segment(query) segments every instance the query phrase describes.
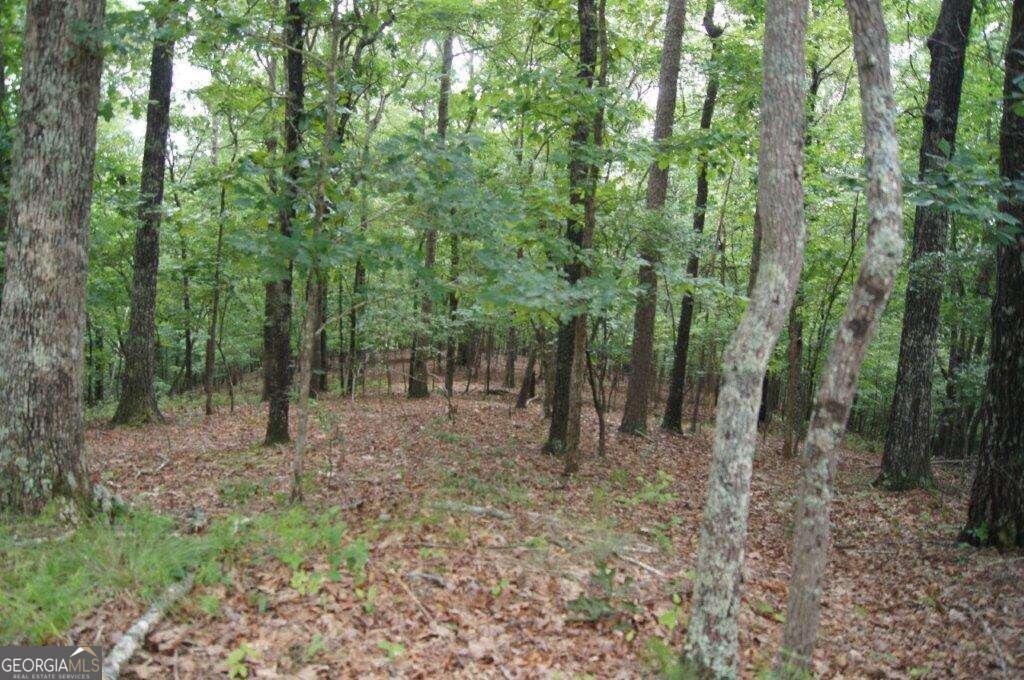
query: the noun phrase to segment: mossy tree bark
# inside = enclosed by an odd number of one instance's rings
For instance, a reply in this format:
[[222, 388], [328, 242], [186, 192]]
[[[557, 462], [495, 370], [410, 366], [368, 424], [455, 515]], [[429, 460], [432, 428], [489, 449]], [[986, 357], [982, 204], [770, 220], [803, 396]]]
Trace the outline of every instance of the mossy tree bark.
[[[912, 251], [895, 388], [878, 484], [893, 490], [905, 490], [931, 484], [930, 453], [932, 378], [937, 348], [943, 281], [942, 255], [946, 247], [949, 218], [948, 210], [940, 203], [916, 207]], [[943, 0], [935, 29], [927, 43], [931, 56], [928, 97], [925, 109], [919, 160], [919, 177], [942, 171], [954, 149], [973, 0]]]
[[738, 622], [746, 539], [752, 461], [756, 438], [757, 416], [767, 364], [792, 304], [802, 265], [805, 238], [804, 227], [803, 157], [805, 121], [805, 37], [807, 6], [806, 1], [770, 0], [766, 4], [757, 207], [763, 229], [760, 262], [747, 308], [724, 353], [707, 500], [702, 521], [691, 611], [682, 661], [689, 672], [700, 677], [733, 677], [737, 676]]
[[173, 67], [174, 41], [167, 33], [170, 27], [166, 16], [157, 21], [158, 33], [152, 52], [139, 207], [139, 224], [135, 237], [129, 328], [125, 350], [121, 394], [112, 422], [116, 424], [141, 424], [160, 419], [154, 387], [156, 334], [155, 315], [157, 277], [159, 258], [159, 230], [161, 222]]
[[[638, 283], [641, 290], [636, 302], [627, 394], [619, 431], [628, 434], [643, 434], [647, 429], [648, 401], [654, 379], [653, 351], [657, 298], [657, 278], [656, 265], [660, 257], [654, 243], [658, 240], [655, 234], [646, 235], [641, 252], [642, 263], [638, 273]], [[654, 120], [653, 141], [655, 148], [672, 134], [676, 106], [682, 35], [685, 27], [686, 0], [669, 0], [667, 4], [663, 42], [659, 70], [659, 88]], [[667, 194], [669, 167], [655, 158], [649, 169], [646, 196], [646, 209], [657, 213], [663, 208]]]
[[896, 109], [892, 88], [888, 37], [880, 0], [846, 0], [859, 76], [867, 180], [868, 240], [859, 273], [823, 371], [802, 456], [804, 474], [798, 497], [789, 601], [777, 671], [781, 677], [805, 677], [810, 673], [811, 657], [817, 635], [829, 537], [829, 511], [836, 460], [836, 446], [845, 429], [855, 393], [860, 368], [887, 301], [902, 258], [902, 195], [898, 140], [895, 129]]
[[81, 504], [88, 502], [90, 490], [84, 455], [83, 390], [83, 349], [88, 235], [101, 65], [101, 31], [104, 13], [104, 0], [68, 0], [63, 2], [28, 0], [25, 14], [26, 26], [20, 80], [20, 113], [15, 134], [7, 228], [6, 268], [0, 324], [0, 511], [36, 513], [54, 496], [69, 497]]
[[[281, 275], [268, 284], [265, 329], [266, 388], [268, 405], [268, 415], [265, 443], [271, 445], [289, 441], [289, 393], [291, 373], [292, 262], [289, 258], [283, 265]], [[305, 95], [304, 62], [305, 15], [300, 0], [288, 0], [285, 24], [285, 61], [287, 81], [284, 131], [286, 168], [283, 190], [284, 198], [279, 217], [280, 232], [283, 237], [291, 237], [301, 171], [298, 157]]]
[[[972, 488], [967, 521], [961, 538], [977, 545], [993, 545], [1003, 548], [1024, 547], [1024, 421], [1019, 408], [1024, 401], [1024, 232], [1020, 231], [1020, 224], [1024, 224], [1024, 203], [1018, 194], [1001, 202], [1000, 209], [1019, 220], [1018, 230], [1012, 241], [998, 244], [996, 255], [996, 289], [992, 307], [992, 338], [986, 390], [987, 411], [978, 463]], [[1024, 0], [1014, 0], [1010, 32], [1005, 59], [1004, 102], [1000, 132], [1000, 167], [1002, 177], [1008, 182], [1020, 182], [1024, 173], [1024, 120], [1018, 107], [1023, 93], [1020, 83], [1024, 78]]]
[[[543, 448], [546, 452], [564, 456], [566, 475], [575, 472], [579, 464], [580, 413], [587, 326], [587, 314], [576, 309], [568, 319], [559, 323], [554, 360], [554, 373], [551, 385], [551, 420], [547, 439]], [[581, 258], [582, 253], [591, 247], [596, 214], [594, 196], [597, 169], [588, 159], [591, 146], [597, 143], [593, 136], [599, 129], [589, 106], [580, 106], [582, 113], [575, 122], [570, 142], [569, 185], [571, 212], [566, 221], [565, 237], [575, 252], [564, 266], [564, 277], [573, 286], [586, 276], [587, 268]], [[580, 33], [578, 83], [582, 91], [591, 92], [594, 86], [599, 44], [599, 12], [593, 0], [577, 0], [577, 12]]]

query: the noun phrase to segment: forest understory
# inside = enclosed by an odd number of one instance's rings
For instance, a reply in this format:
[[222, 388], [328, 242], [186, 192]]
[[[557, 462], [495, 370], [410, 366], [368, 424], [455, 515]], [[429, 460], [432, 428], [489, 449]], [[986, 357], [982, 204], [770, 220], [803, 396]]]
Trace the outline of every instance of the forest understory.
[[[232, 414], [226, 406], [210, 418], [195, 406], [165, 410], [166, 423], [117, 429], [95, 421], [86, 433], [91, 464], [113, 491], [175, 520], [180, 531], [221, 534], [221, 549], [201, 567], [196, 587], [172, 609], [126, 666], [122, 677], [522, 677], [631, 677], [656, 674], [673, 660], [684, 633], [712, 436], [707, 420], [693, 434], [611, 435], [605, 462], [595, 460], [597, 422], [589, 409], [583, 416], [584, 469], [566, 485], [561, 461], [540, 452], [546, 427], [539, 402], [517, 411], [508, 395], [485, 395], [480, 386], [457, 397], [454, 423], [448, 419], [443, 401], [381, 396], [346, 398], [330, 393], [315, 402], [308, 461], [307, 496], [299, 508], [288, 504], [290, 447], [263, 448], [264, 415], [254, 380], [249, 382]], [[833, 540], [814, 674], [834, 678], [1015, 677], [1024, 670], [1024, 558], [956, 545], [958, 522], [969, 491], [970, 471], [957, 465], [936, 466], [936, 489], [895, 495], [876, 490], [878, 445], [859, 439], [843, 445], [837, 477]], [[742, 670], [746, 678], [770, 669], [784, 616], [799, 462], [783, 458], [780, 438], [762, 433], [755, 461], [741, 625]], [[136, 592], [111, 592], [94, 610], [78, 612], [64, 639], [112, 645], [149, 604]], [[266, 532], [275, 536], [246, 540], [246, 532]]]

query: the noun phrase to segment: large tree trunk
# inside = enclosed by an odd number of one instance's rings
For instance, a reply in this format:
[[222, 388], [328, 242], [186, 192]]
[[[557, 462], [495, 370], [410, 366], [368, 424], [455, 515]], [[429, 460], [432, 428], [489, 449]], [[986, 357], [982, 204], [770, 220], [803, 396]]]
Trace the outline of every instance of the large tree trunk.
[[[587, 326], [586, 312], [576, 310], [570, 319], [559, 323], [554, 361], [554, 375], [551, 388], [551, 419], [548, 436], [544, 448], [546, 452], [564, 456], [566, 474], [578, 470], [578, 454], [580, 431], [580, 408]], [[597, 171], [587, 159], [594, 133], [599, 129], [593, 117], [583, 114], [575, 122], [570, 142], [569, 185], [571, 212], [566, 221], [565, 239], [578, 251], [585, 251], [591, 247], [596, 216], [594, 196]], [[577, 76], [580, 87], [588, 92], [593, 88], [597, 59], [599, 36], [599, 16], [593, 0], [578, 0], [577, 9], [580, 32], [579, 50], [580, 60]], [[573, 286], [586, 276], [586, 266], [578, 257], [573, 256], [564, 266], [564, 274], [568, 283]], [[577, 214], [581, 208], [583, 213], [582, 222]]]
[[821, 377], [812, 418], [803, 451], [804, 474], [798, 499], [788, 608], [777, 669], [781, 677], [806, 677], [810, 671], [811, 656], [817, 635], [829, 537], [829, 507], [836, 460], [836, 446], [846, 427], [861, 364], [876, 330], [902, 259], [902, 197], [898, 139], [895, 128], [896, 109], [891, 80], [888, 37], [880, 0], [846, 0], [859, 76], [861, 109], [865, 141], [864, 152], [867, 178], [868, 240], [860, 271]]
[[[414, 335], [410, 361], [410, 374], [407, 394], [408, 398], [427, 398], [430, 393], [427, 363], [430, 351], [430, 335], [428, 330], [433, 308], [432, 298], [428, 291], [424, 291], [420, 308], [420, 322], [423, 327], [423, 334], [418, 332]], [[448, 33], [442, 43], [442, 65], [438, 106], [437, 134], [441, 144], [445, 143], [449, 119], [448, 107], [451, 90], [451, 78], [453, 55], [453, 35]], [[437, 230], [431, 226], [425, 236], [424, 270], [431, 273], [436, 262]]]
[[[655, 267], [660, 255], [653, 243], [658, 240], [653, 233], [645, 237], [641, 253], [642, 263], [638, 273], [638, 281], [641, 291], [636, 303], [627, 395], [619, 431], [630, 434], [646, 433], [648, 403], [654, 376], [653, 349], [657, 299], [657, 275]], [[668, 0], [659, 73], [659, 91], [656, 106], [653, 136], [653, 143], [656, 150], [661, 142], [671, 136], [675, 114], [682, 34], [685, 26], [685, 0]], [[668, 182], [668, 166], [655, 159], [649, 168], [645, 207], [652, 212], [660, 211], [665, 204]]]
[[804, 245], [803, 170], [805, 95], [805, 36], [807, 5], [804, 1], [767, 0], [765, 24], [758, 189], [758, 210], [763, 228], [761, 261], [747, 308], [724, 353], [707, 501], [702, 522], [692, 606], [683, 657], [684, 664], [697, 676], [730, 677], [737, 676], [738, 620], [746, 539], [752, 461], [756, 438], [757, 416], [767, 364], [793, 300], [802, 265]]
[[[265, 443], [269, 445], [289, 441], [289, 398], [291, 349], [290, 334], [292, 310], [292, 261], [284, 264], [284, 275], [268, 284], [267, 291], [266, 343], [268, 416]], [[285, 32], [287, 88], [285, 103], [285, 152], [287, 168], [284, 184], [284, 205], [279, 213], [281, 236], [291, 237], [301, 171], [297, 156], [301, 139], [301, 124], [304, 102], [304, 31], [305, 18], [300, 0], [288, 0]]]
[[[979, 460], [972, 488], [967, 521], [961, 538], [977, 545], [994, 545], [1001, 548], [1024, 547], [1024, 421], [1019, 408], [1024, 401], [1024, 232], [1018, 231], [1012, 242], [998, 244], [996, 252], [996, 289], [992, 307], [992, 337], [986, 391], [987, 413], [983, 431]], [[1024, 76], [1024, 0], [1014, 0], [1010, 33], [1005, 56], [1004, 102], [1000, 135], [1000, 167], [1002, 177], [1008, 182], [1020, 182], [1024, 173], [1024, 120], [1018, 107], [1022, 94], [1020, 83]], [[1001, 202], [1000, 208], [1024, 225], [1024, 203], [1018, 194]]]
[[[932, 377], [936, 354], [943, 283], [942, 256], [946, 246], [949, 213], [941, 203], [916, 207], [912, 251], [895, 388], [878, 484], [889, 489], [902, 490], [929, 485], [931, 481], [930, 452]], [[935, 29], [927, 44], [931, 55], [928, 98], [925, 108], [919, 162], [920, 178], [941, 171], [954, 149], [973, 0], [943, 0]]]
[[[682, 299], [674, 349], [673, 362], [662, 425], [664, 429], [678, 431], [682, 430], [682, 412], [686, 378], [686, 373], [694, 308], [693, 292], [687, 291]], [[700, 128], [705, 131], [710, 129], [717, 98], [719, 83], [715, 57], [718, 51], [718, 39], [724, 30], [714, 23], [714, 1], [708, 3], [703, 22], [705, 29], [712, 42], [712, 50], [705, 95], [701, 113]], [[708, 181], [708, 154], [703, 150], [700, 155], [693, 220], [693, 233], [702, 234], [705, 226], [709, 188]], [[694, 254], [688, 259], [687, 275], [694, 279], [699, 273], [699, 258]]]
[[92, 37], [102, 30], [104, 0], [69, 0], [65, 2], [29, 0], [25, 9], [26, 27], [20, 78], [20, 114], [15, 137], [7, 227], [6, 272], [0, 316], [0, 472], [0, 512], [37, 513], [52, 497], [66, 496], [83, 505], [88, 502], [91, 488], [84, 457], [83, 388], [83, 355], [88, 231], [96, 139], [96, 123], [102, 56], [101, 47]]
[[139, 220], [135, 241], [129, 327], [120, 400], [113, 418], [114, 424], [140, 424], [160, 419], [154, 387], [156, 328], [155, 313], [158, 262], [159, 258], [159, 230], [162, 212], [173, 63], [174, 41], [167, 37], [158, 37], [154, 43], [152, 53], [145, 139], [142, 168]]

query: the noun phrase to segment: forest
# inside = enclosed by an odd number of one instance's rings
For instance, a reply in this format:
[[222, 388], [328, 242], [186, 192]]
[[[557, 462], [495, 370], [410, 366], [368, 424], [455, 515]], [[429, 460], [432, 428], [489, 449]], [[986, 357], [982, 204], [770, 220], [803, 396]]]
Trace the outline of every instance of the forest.
[[45, 652], [94, 664], [90, 678], [1019, 678], [1024, 666], [1024, 0], [97, 0], [1, 0], [0, 30], [0, 671], [41, 669]]

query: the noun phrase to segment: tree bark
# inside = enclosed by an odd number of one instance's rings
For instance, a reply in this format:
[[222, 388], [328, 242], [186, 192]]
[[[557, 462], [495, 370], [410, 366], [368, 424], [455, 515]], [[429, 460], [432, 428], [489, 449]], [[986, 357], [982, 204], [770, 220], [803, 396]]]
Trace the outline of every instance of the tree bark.
[[[554, 360], [554, 375], [551, 387], [551, 421], [544, 451], [564, 457], [566, 475], [575, 472], [579, 466], [580, 408], [587, 326], [585, 311], [575, 310], [568, 320], [559, 322]], [[587, 159], [589, 146], [598, 142], [592, 135], [600, 130], [593, 117], [584, 113], [575, 122], [570, 143], [569, 177], [570, 215], [566, 220], [565, 237], [575, 251], [582, 252], [591, 247], [596, 216], [594, 196], [597, 170]], [[599, 20], [597, 8], [592, 0], [578, 0], [577, 11], [580, 31], [578, 80], [581, 88], [589, 92], [593, 89], [599, 44]], [[564, 266], [564, 276], [572, 287], [588, 274], [585, 265], [575, 253]], [[583, 220], [577, 215], [582, 208]]]
[[[694, 308], [693, 292], [687, 291], [682, 298], [678, 327], [675, 342], [672, 368], [662, 425], [665, 430], [682, 431], [682, 412], [686, 378], [686, 373]], [[717, 98], [719, 83], [715, 59], [718, 49], [718, 39], [723, 32], [722, 28], [714, 24], [714, 0], [708, 3], [703, 22], [705, 29], [712, 42], [711, 60], [700, 122], [701, 129], [705, 131], [710, 129]], [[708, 182], [708, 156], [705, 150], [700, 155], [693, 221], [694, 234], [704, 233], [709, 189]], [[687, 275], [694, 279], [699, 273], [699, 259], [694, 253], [688, 260]]]
[[[267, 350], [265, 359], [269, 364], [267, 378], [268, 416], [265, 443], [271, 445], [289, 441], [289, 392], [291, 372], [292, 263], [290, 259], [285, 263], [283, 276], [271, 282], [267, 290]], [[305, 18], [301, 0], [288, 0], [285, 30], [287, 88], [285, 100], [285, 152], [286, 174], [283, 190], [283, 206], [279, 214], [281, 236], [288, 238], [292, 237], [292, 223], [295, 213], [301, 169], [298, 157], [301, 135], [305, 88], [304, 79], [304, 52]]]
[[[427, 364], [430, 346], [429, 331], [417, 332], [414, 336], [410, 360], [410, 375], [407, 398], [427, 398], [430, 393]], [[442, 43], [442, 65], [438, 106], [437, 133], [440, 143], [444, 146], [449, 120], [449, 102], [451, 90], [451, 78], [453, 55], [453, 34], [447, 33]], [[427, 230], [425, 238], [424, 269], [428, 272], [432, 272], [436, 262], [437, 230], [432, 227]], [[433, 306], [430, 292], [424, 291], [420, 308], [420, 322], [424, 328], [429, 327]]]
[[[116, 424], [141, 424], [160, 419], [154, 387], [156, 328], [155, 319], [157, 276], [159, 256], [159, 230], [161, 221], [172, 79], [174, 39], [162, 35], [155, 39], [152, 53], [139, 209], [139, 227], [136, 232], [134, 254], [129, 327], [120, 400], [112, 421]], [[156, 22], [158, 29], [166, 29], [165, 20]]]
[[[647, 235], [641, 254], [642, 263], [638, 273], [638, 283], [641, 291], [636, 303], [634, 318], [634, 330], [631, 349], [630, 372], [624, 409], [619, 431], [628, 434], [641, 434], [647, 431], [648, 402], [654, 375], [653, 351], [657, 298], [657, 275], [655, 267], [660, 257], [653, 243], [653, 235]], [[652, 145], [657, 153], [660, 143], [672, 135], [676, 105], [682, 34], [685, 27], [686, 0], [667, 0], [664, 34], [659, 71], [659, 90], [656, 106]], [[669, 167], [655, 158], [649, 169], [646, 196], [646, 209], [657, 213], [663, 208], [667, 194]]]
[[829, 511], [836, 460], [836, 446], [845, 430], [855, 393], [857, 377], [892, 288], [894, 277], [902, 262], [902, 196], [898, 138], [895, 130], [896, 108], [892, 89], [888, 37], [880, 0], [846, 0], [858, 71], [867, 180], [868, 240], [859, 273], [823, 371], [802, 456], [804, 474], [798, 499], [788, 608], [777, 669], [780, 677], [804, 677], [810, 672], [811, 656], [819, 628], [820, 608], [829, 539]]
[[15, 133], [7, 227], [6, 272], [0, 316], [0, 483], [0, 512], [37, 514], [53, 497], [67, 497], [84, 506], [90, 498], [90, 481], [86, 469], [82, 396], [88, 230], [92, 189], [102, 52], [99, 39], [104, 13], [104, 0], [70, 0], [63, 2], [27, 0], [20, 83], [20, 113]]
[[[1017, 231], [1011, 242], [1001, 242], [996, 249], [996, 289], [992, 307], [992, 336], [986, 394], [987, 405], [978, 464], [973, 482], [967, 520], [961, 539], [977, 545], [992, 545], [1005, 549], [1024, 546], [1024, 422], [1019, 408], [1024, 401], [1024, 233], [1020, 230], [1024, 220], [1024, 203], [1018, 193], [1001, 201], [1000, 209], [1018, 220]], [[1024, 77], [1024, 0], [1014, 0], [1010, 30], [1005, 59], [1004, 102], [1000, 132], [1000, 170], [1004, 181], [1020, 183], [1024, 171], [1024, 120], [1018, 107], [1022, 94], [1020, 83]]]
[[[893, 490], [903, 490], [930, 485], [932, 480], [928, 445], [930, 441], [932, 376], [936, 356], [943, 283], [942, 255], [946, 247], [949, 213], [943, 205], [936, 203], [915, 209], [913, 245], [907, 289], [896, 381], [878, 485]], [[931, 57], [928, 98], [925, 109], [919, 161], [919, 178], [942, 171], [954, 149], [973, 0], [943, 0], [935, 30], [927, 42]]]
[[806, 1], [769, 0], [766, 6], [757, 205], [763, 228], [761, 261], [748, 306], [723, 355], [723, 366], [707, 501], [702, 522], [691, 613], [683, 656], [684, 666], [697, 677], [736, 677], [737, 671], [738, 621], [746, 538], [752, 461], [756, 438], [757, 416], [767, 364], [793, 300], [802, 265], [805, 235], [804, 230], [803, 158], [805, 122], [805, 57]]

